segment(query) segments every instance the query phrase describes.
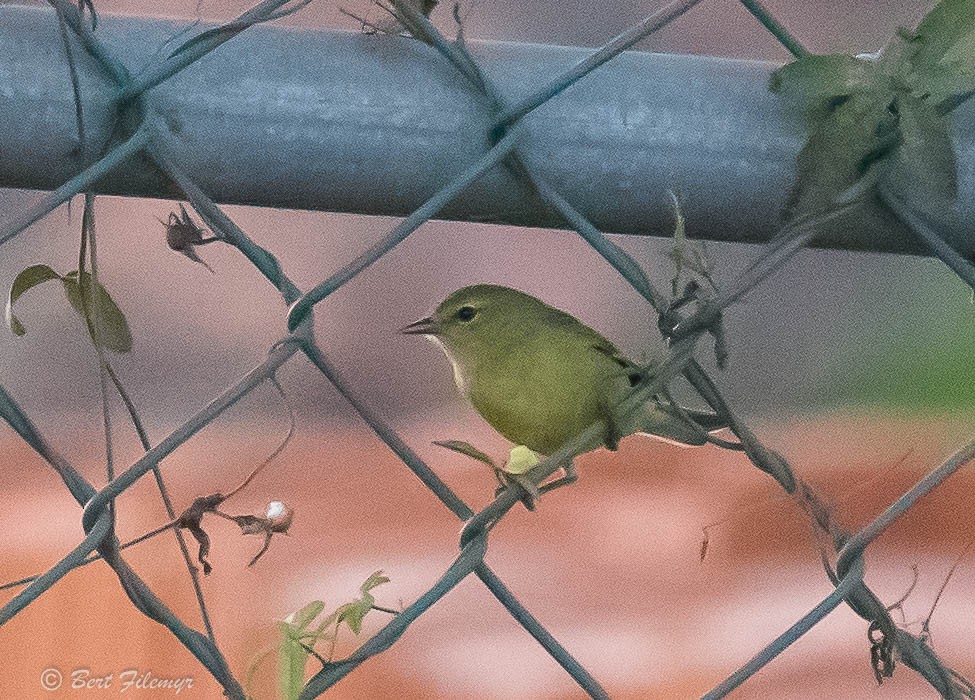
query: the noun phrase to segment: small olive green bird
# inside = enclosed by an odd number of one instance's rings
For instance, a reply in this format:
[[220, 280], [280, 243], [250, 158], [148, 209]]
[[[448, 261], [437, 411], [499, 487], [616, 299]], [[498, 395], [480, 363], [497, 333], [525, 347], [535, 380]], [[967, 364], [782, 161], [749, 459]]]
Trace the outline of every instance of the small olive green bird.
[[697, 425], [682, 417], [674, 405], [657, 397], [620, 422], [612, 411], [628, 392], [649, 378], [602, 335], [570, 315], [516, 289], [480, 283], [457, 290], [442, 301], [433, 314], [401, 329], [401, 333], [427, 335], [439, 343], [453, 366], [456, 385], [484, 419], [508, 440], [546, 456], [599, 420], [607, 427], [604, 437], [579, 448], [577, 455], [604, 445], [614, 450], [618, 439], [635, 432], [648, 433], [668, 441], [691, 445], [705, 444], [707, 432], [726, 427], [715, 414], [683, 409]]

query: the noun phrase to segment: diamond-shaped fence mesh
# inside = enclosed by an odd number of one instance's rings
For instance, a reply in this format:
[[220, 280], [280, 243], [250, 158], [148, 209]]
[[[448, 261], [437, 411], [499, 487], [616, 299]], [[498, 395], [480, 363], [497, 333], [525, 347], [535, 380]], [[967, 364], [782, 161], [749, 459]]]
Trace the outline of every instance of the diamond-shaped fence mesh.
[[[462, 581], [473, 575], [589, 696], [607, 697], [598, 680], [565, 649], [515, 596], [484, 559], [493, 526], [526, 497], [523, 486], [511, 482], [488, 506], [476, 512], [444, 483], [377, 411], [370, 408], [340, 375], [311, 330], [313, 308], [459, 199], [474, 184], [501, 171], [538, 196], [552, 221], [576, 231], [655, 311], [670, 351], [649, 382], [635, 388], [623, 406], [632, 408], [667, 390], [670, 381], [682, 375], [710, 407], [724, 417], [738, 441], [723, 446], [743, 452], [753, 465], [773, 478], [806, 515], [819, 536], [826, 576], [835, 588], [821, 603], [705, 696], [723, 697], [766, 665], [836, 608], [845, 604], [868, 624], [872, 664], [879, 681], [899, 662], [918, 673], [943, 697], [973, 697], [972, 685], [944, 663], [932, 649], [926, 628], [916, 635], [895, 623], [887, 604], [864, 582], [863, 552], [893, 522], [975, 455], [975, 442], [963, 447], [858, 532], [845, 532], [817, 492], [794, 473], [785, 457], [766, 446], [734, 412], [695, 355], [709, 335], [719, 338], [722, 311], [758, 285], [818, 235], [821, 226], [848, 212], [851, 201], [837, 201], [820, 213], [791, 219], [774, 234], [739, 278], [721, 287], [715, 297], [685, 304], [655, 286], [632, 258], [598, 229], [520, 154], [526, 137], [523, 120], [581, 79], [599, 81], [601, 65], [697, 5], [700, 0], [680, 0], [656, 11], [566, 72], [516, 100], [509, 100], [481, 68], [462, 38], [446, 39], [413, 3], [396, 1], [394, 10], [410, 35], [436, 50], [446, 77], [462, 79], [488, 124], [482, 153], [471, 167], [459, 174], [353, 261], [307, 290], [288, 278], [272, 252], [252, 241], [197, 183], [198, 177], [179, 166], [179, 118], [158, 106], [150, 90], [198, 63], [205, 70], [207, 55], [252, 26], [300, 10], [308, 1], [265, 0], [232, 22], [209, 29], [192, 28], [180, 46], [134, 75], [101, 40], [86, 3], [50, 0], [54, 13], [45, 16], [61, 26], [65, 52], [74, 75], [78, 56], [86, 54], [108, 86], [114, 122], [111, 141], [92, 154], [79, 117], [79, 145], [89, 164], [0, 229], [0, 244], [8, 241], [76, 195], [86, 194], [86, 217], [95, 190], [118, 169], [144, 168], [175, 197], [186, 200], [219, 240], [237, 249], [277, 290], [287, 305], [287, 335], [273, 344], [265, 360], [157, 444], [151, 445], [132, 411], [146, 453], [137, 461], [113, 474], [106, 485], [98, 489], [57, 452], [9, 393], [0, 388], [0, 414], [21, 438], [52, 465], [83, 512], [84, 538], [54, 566], [28, 582], [0, 609], [0, 625], [24, 611], [70, 571], [98, 556], [111, 567], [133, 605], [143, 614], [167, 627], [224, 689], [226, 697], [244, 698], [244, 691], [215, 642], [189, 546], [179, 539], [202, 607], [204, 631], [187, 626], [126, 563], [115, 530], [113, 501], [151, 471], [156, 478], [170, 517], [192, 531], [192, 518], [175, 510], [166, 493], [159, 463], [248, 393], [275, 380], [276, 371], [302, 356], [327, 378], [393, 452], [463, 525], [458, 556], [429, 590], [394, 615], [386, 625], [343, 660], [321, 660], [321, 667], [309, 680], [300, 697], [317, 697], [369, 658], [386, 650], [418, 619]], [[888, 203], [922, 240], [907, 247], [929, 248], [967, 280], [971, 266], [931, 234], [898, 199], [887, 197]], [[605, 427], [595, 424], [533, 468], [526, 477], [539, 484], [574, 456], [576, 447], [603, 433]], [[757, 2], [742, 2], [796, 57], [807, 53]], [[97, 278], [93, 223], [82, 251], [80, 269]], [[94, 338], [104, 337], [106, 320], [98, 312], [90, 329]], [[102, 388], [117, 382], [109, 364], [102, 358]]]

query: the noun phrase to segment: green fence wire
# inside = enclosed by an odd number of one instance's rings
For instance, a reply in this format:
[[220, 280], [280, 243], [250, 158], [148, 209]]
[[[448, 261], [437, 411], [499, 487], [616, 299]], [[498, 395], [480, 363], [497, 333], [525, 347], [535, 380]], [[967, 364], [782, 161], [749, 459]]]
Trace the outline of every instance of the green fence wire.
[[[674, 1], [606, 44], [566, 74], [513, 102], [506, 101], [467, 51], [462, 37], [448, 41], [411, 2], [395, 2], [398, 17], [411, 35], [433, 46], [493, 112], [492, 144], [476, 164], [456, 178], [363, 254], [311, 289], [304, 292], [287, 277], [273, 254], [255, 243], [177, 166], [172, 154], [180, 148], [148, 92], [249, 27], [299, 10], [308, 0], [265, 0], [229, 23], [202, 32], [134, 77], [101, 41], [84, 3], [50, 0], [58, 20], [74, 37], [65, 47], [82, 47], [116, 88], [118, 121], [114, 144], [92, 164], [0, 229], [0, 243], [6, 242], [77, 194], [89, 192], [103, 176], [140, 155], [148, 158], [166, 176], [217, 236], [240, 251], [278, 291], [288, 306], [288, 335], [273, 345], [264, 361], [153, 447], [142, 433], [145, 454], [97, 490], [46, 440], [8, 392], [0, 388], [0, 416], [54, 468], [83, 511], [84, 540], [45, 573], [31, 581], [0, 610], [0, 625], [22, 611], [67, 573], [97, 553], [112, 568], [133, 605], [146, 616], [166, 626], [222, 686], [227, 697], [244, 698], [244, 692], [214, 640], [198, 583], [194, 577], [206, 629], [202, 633], [184, 624], [125, 563], [114, 530], [114, 499], [152, 470], [165, 497], [160, 462], [242, 397], [275, 377], [277, 370], [300, 354], [316, 366], [383, 441], [463, 524], [459, 555], [436, 583], [345, 659], [324, 662], [300, 697], [315, 698], [371, 657], [391, 647], [410, 625], [472, 573], [592, 698], [608, 697], [598, 681], [532, 616], [484, 561], [491, 529], [524, 495], [521, 485], [509, 485], [484, 509], [476, 513], [429, 468], [380, 415], [364, 404], [318, 344], [310, 327], [313, 307], [395, 247], [485, 173], [502, 166], [517, 174], [654, 308], [670, 348], [668, 359], [654, 370], [653, 380], [635, 389], [622, 408], [632, 408], [665, 390], [669, 381], [682, 375], [711, 407], [725, 418], [752, 464], [775, 479], [808, 516], [831, 550], [823, 553], [824, 570], [836, 589], [811, 611], [705, 697], [721, 698], [763, 667], [838, 606], [844, 603], [869, 624], [871, 652], [877, 680], [891, 672], [895, 658], [916, 671], [944, 698], [975, 697], [972, 684], [942, 663], [923, 635], [914, 635], [895, 625], [888, 608], [863, 581], [863, 553], [882, 531], [975, 455], [975, 442], [966, 446], [913, 487], [870, 524], [853, 534], [842, 530], [814, 490], [794, 474], [786, 459], [764, 445], [731, 409], [694, 355], [700, 338], [717, 331], [723, 310], [757, 285], [816, 237], [820, 225], [845, 214], [851, 205], [840, 201], [818, 215], [801, 217], [784, 226], [740, 277], [686, 317], [654, 286], [633, 259], [600, 232], [546, 181], [536, 175], [520, 156], [520, 119], [640, 40], [684, 14], [701, 0]], [[892, 193], [881, 191], [883, 199], [927, 246], [970, 284], [972, 267]], [[595, 424], [530, 471], [526, 477], [539, 484], [603, 428]], [[806, 51], [757, 1], [741, 1], [794, 56]]]

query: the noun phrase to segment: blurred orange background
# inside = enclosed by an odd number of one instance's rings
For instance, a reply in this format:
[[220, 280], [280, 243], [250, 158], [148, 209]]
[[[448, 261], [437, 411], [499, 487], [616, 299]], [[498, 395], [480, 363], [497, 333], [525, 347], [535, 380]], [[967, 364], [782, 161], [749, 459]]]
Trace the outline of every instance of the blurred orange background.
[[[515, 594], [615, 698], [691, 698], [704, 693], [830, 593], [807, 522], [773, 484], [739, 456], [712, 448], [684, 449], [637, 437], [626, 440], [617, 455], [603, 451], [580, 458], [580, 483], [544, 496], [533, 514], [518, 506], [492, 533], [487, 561]], [[356, 596], [358, 585], [379, 568], [393, 580], [375, 590], [378, 604], [396, 609], [415, 600], [441, 575], [456, 554], [459, 524], [392, 455], [362, 429], [304, 430], [273, 469], [223, 509], [232, 513], [260, 513], [267, 498], [285, 499], [297, 512], [290, 536], [277, 538], [256, 566], [246, 567], [261, 538], [240, 536], [235, 526], [212, 516], [204, 521], [213, 542], [213, 573], [203, 581], [218, 640], [239, 679], [252, 658], [276, 640], [275, 622], [315, 598], [326, 602], [328, 611]], [[584, 694], [472, 576], [420, 618], [389, 651], [366, 662], [327, 694], [337, 698], [584, 698]], [[180, 697], [219, 698], [219, 687], [166, 631], [134, 612], [107, 566], [96, 564], [74, 572], [3, 628], [0, 684], [8, 698], [104, 696], [110, 691], [40, 691], [39, 676], [46, 667], [103, 674], [137, 668], [163, 678], [192, 677], [195, 684]], [[850, 528], [862, 526], [946, 453], [972, 425], [861, 419], [764, 426], [762, 431], [835, 506], [835, 515]], [[868, 551], [866, 580], [886, 602], [905, 594], [918, 566], [918, 584], [904, 605], [905, 619], [916, 633], [952, 561], [975, 533], [964, 517], [975, 505], [975, 476], [964, 470], [900, 521]], [[865, 624], [842, 606], [733, 695], [742, 698], [922, 698], [936, 695], [914, 673], [902, 667], [878, 690], [871, 674]], [[7, 439], [2, 483], [8, 536], [3, 563], [4, 579], [42, 571], [80, 539], [79, 513], [49, 470], [23, 445]], [[179, 503], [238, 481], [266, 437], [239, 425], [207, 430], [164, 464]], [[936, 651], [963, 673], [972, 674], [970, 622], [975, 612], [975, 575], [968, 560], [955, 574], [931, 623]], [[184, 620], [200, 626], [188, 578], [170, 535], [128, 549], [125, 557]], [[442, 423], [404, 427], [404, 433], [458, 493], [476, 507], [487, 504], [494, 478], [475, 464], [425, 445], [443, 429]], [[125, 540], [166, 521], [153, 488], [144, 480], [120, 500], [120, 536]], [[257, 674], [256, 698], [274, 697], [274, 661]], [[387, 615], [376, 611], [367, 616], [362, 637], [377, 632]], [[352, 651], [358, 641], [346, 630], [340, 638], [336, 659]], [[709, 531], [708, 556], [701, 562], [702, 526], [727, 519]], [[131, 692], [134, 697], [164, 697], [164, 691]]]

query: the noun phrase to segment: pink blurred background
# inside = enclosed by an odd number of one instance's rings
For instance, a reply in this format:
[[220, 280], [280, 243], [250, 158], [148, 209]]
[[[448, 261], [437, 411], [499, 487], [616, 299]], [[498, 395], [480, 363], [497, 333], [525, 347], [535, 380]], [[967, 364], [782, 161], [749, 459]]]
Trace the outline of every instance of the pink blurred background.
[[[633, 437], [615, 454], [600, 451], [579, 459], [580, 483], [543, 498], [535, 514], [518, 507], [493, 532], [487, 561], [534, 614], [616, 698], [689, 698], [704, 694], [831, 591], [806, 522], [769, 479], [740, 456], [713, 448], [684, 449]], [[972, 435], [973, 408], [893, 391], [864, 397], [857, 387], [867, 382], [919, 382], [935, 372], [947, 383], [972, 386], [972, 373], [951, 375], [939, 364], [946, 339], [966, 352], [973, 332], [968, 292], [936, 263], [919, 258], [809, 251], [728, 314], [732, 367], [718, 376], [722, 388], [764, 439], [834, 503], [837, 518], [851, 529], [862, 526]], [[252, 568], [246, 564], [261, 544], [222, 520], [208, 519], [214, 573], [203, 581], [219, 643], [239, 679], [253, 657], [275, 640], [276, 621], [316, 598], [333, 608], [353, 598], [367, 575], [381, 568], [393, 581], [375, 591], [378, 603], [395, 608], [420, 596], [456, 557], [460, 525], [365, 426], [315, 369], [297, 357], [279, 375], [298, 412], [298, 435], [285, 452], [224, 510], [259, 514], [268, 500], [284, 500], [296, 509], [295, 526]], [[457, 398], [443, 356], [429, 344], [394, 333], [454, 288], [479, 280], [518, 286], [572, 312], [637, 356], [655, 346], [647, 306], [573, 233], [432, 222], [316, 309], [316, 337], [354, 386], [473, 508], [485, 506], [493, 496], [494, 478], [480, 465], [431, 445], [437, 439], [465, 439], [501, 458], [509, 447]], [[103, 197], [97, 207], [102, 279], [119, 300], [136, 335], [134, 352], [113, 360], [157, 442], [258, 361], [284, 332], [284, 306], [269, 285], [235, 251], [212, 245], [200, 251], [216, 275], [167, 250], [156, 217], [165, 218], [173, 203]], [[584, 694], [476, 580], [466, 581], [415, 623], [389, 651], [363, 665], [328, 693], [335, 698], [570, 698]], [[73, 572], [0, 631], [0, 688], [6, 698], [106, 696], [117, 691], [42, 691], [38, 678], [46, 667], [104, 674], [135, 668], [160, 677], [193, 677], [180, 697], [218, 698], [219, 688], [167, 631], [134, 612], [108, 568], [98, 564]], [[0, 380], [55, 445], [97, 485], [105, 482], [96, 363], [79, 321], [54, 288], [40, 288], [21, 301], [27, 337], [0, 334]], [[973, 478], [964, 470], [902, 519], [869, 550], [866, 579], [885, 602], [900, 599], [918, 570], [918, 584], [904, 605], [906, 622], [917, 633], [946, 573], [972, 536]], [[842, 607], [733, 695], [742, 698], [924, 698], [936, 693], [903, 666], [878, 690], [870, 668], [865, 623]], [[8, 429], [0, 429], [3, 540], [0, 579], [9, 581], [45, 570], [81, 539], [80, 511], [49, 467]], [[287, 430], [287, 411], [271, 387], [257, 391], [163, 462], [178, 509], [199, 495], [232, 488], [276, 446]], [[370, 244], [394, 223], [387, 219], [228, 206], [227, 212], [250, 236], [273, 251], [294, 281], [307, 289]], [[649, 12], [644, 3], [499, 2], [466, 8], [468, 37], [596, 46]], [[905, 2], [768, 2], [768, 8], [816, 52], [875, 50], [898, 25], [914, 25], [929, 3]], [[641, 45], [641, 49], [784, 60], [788, 56], [736, 1], [711, 0]], [[975, 618], [975, 576], [968, 556], [955, 574], [931, 623], [935, 650], [962, 674], [975, 675], [970, 621]], [[75, 268], [79, 210], [58, 212], [2, 248], [0, 279], [11, 280], [25, 265], [44, 261], [63, 271]], [[199, 626], [189, 579], [170, 535], [130, 549], [126, 557], [182, 619]], [[166, 521], [154, 487], [145, 479], [119, 499], [119, 536], [132, 538]], [[616, 239], [659, 281], [670, 279], [666, 240]], [[242, 2], [173, 2], [164, 6], [166, 15], [223, 20], [245, 9]], [[353, 29], [335, 2], [314, 2], [284, 23]], [[749, 246], [713, 245], [721, 276], [728, 280], [756, 252]], [[98, 0], [98, 11], [158, 15], [157, 2]], [[0, 189], [0, 219], [11, 217], [40, 195]], [[141, 452], [119, 417], [117, 463], [128, 466]], [[258, 677], [257, 698], [273, 698], [273, 662]], [[711, 531], [708, 557], [699, 560], [703, 526], [728, 519]], [[367, 616], [362, 639], [380, 629], [384, 614]], [[890, 358], [906, 346], [915, 364], [894, 366]], [[346, 632], [335, 657], [353, 650], [358, 641]], [[348, 0], [343, 6], [362, 14], [365, 1]], [[130, 690], [131, 697], [158, 697], [166, 693]], [[441, 7], [433, 17], [446, 28], [449, 14]]]

